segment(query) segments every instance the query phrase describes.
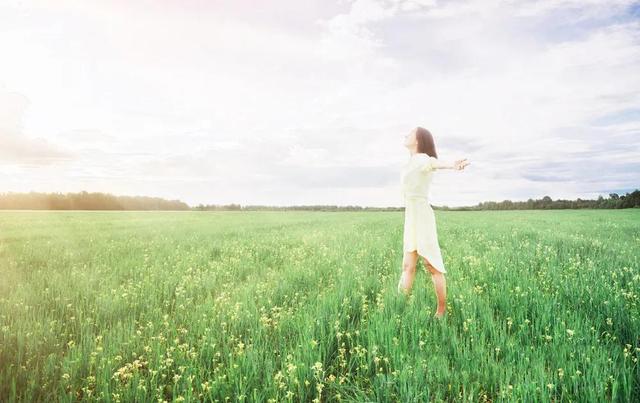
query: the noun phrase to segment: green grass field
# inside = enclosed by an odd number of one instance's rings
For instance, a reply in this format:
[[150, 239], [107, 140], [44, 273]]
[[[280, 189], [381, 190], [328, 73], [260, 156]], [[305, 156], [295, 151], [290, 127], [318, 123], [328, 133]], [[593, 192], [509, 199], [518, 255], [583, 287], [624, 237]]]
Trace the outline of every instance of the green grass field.
[[0, 212], [0, 401], [71, 401], [81, 399], [107, 401], [402, 401], [640, 401], [640, 210], [621, 210], [464, 212], [436, 211], [439, 238], [446, 267], [448, 311], [443, 321], [432, 318], [436, 305], [433, 284], [420, 261], [412, 295], [406, 300], [396, 292], [402, 261], [402, 212]]

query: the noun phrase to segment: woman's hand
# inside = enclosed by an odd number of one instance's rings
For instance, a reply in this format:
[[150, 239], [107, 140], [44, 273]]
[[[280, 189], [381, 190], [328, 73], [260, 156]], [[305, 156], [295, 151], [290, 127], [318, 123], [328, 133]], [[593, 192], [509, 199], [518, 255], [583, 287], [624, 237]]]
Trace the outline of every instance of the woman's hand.
[[466, 166], [470, 164], [471, 163], [466, 161], [468, 160], [465, 158], [466, 159], [456, 160], [454, 163], [454, 169], [459, 170], [463, 170]]

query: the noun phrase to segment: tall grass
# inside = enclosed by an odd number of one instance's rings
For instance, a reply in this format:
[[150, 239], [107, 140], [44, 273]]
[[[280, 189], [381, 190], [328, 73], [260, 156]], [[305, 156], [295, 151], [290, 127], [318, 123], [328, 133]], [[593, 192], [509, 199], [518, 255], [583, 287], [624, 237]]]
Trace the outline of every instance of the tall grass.
[[640, 308], [640, 210], [580, 211], [435, 212], [447, 275], [447, 313], [442, 321], [432, 318], [437, 303], [429, 273], [420, 265], [411, 296], [405, 299], [395, 291], [402, 263], [402, 212], [0, 212], [0, 401], [270, 401], [640, 401]]

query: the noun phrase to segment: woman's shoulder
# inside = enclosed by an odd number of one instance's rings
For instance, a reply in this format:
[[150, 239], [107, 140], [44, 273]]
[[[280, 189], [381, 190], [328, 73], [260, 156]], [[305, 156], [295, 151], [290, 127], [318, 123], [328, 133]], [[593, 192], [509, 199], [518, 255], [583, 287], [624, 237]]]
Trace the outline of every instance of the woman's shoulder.
[[416, 160], [419, 167], [422, 172], [430, 172], [435, 170], [437, 165], [436, 165], [438, 161], [436, 157], [431, 156], [425, 153], [420, 153], [415, 155]]

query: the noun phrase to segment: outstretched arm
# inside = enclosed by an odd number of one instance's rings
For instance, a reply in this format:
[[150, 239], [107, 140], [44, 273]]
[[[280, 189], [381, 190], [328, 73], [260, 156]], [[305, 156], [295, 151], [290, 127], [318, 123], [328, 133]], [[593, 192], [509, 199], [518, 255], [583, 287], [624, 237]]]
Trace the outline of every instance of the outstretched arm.
[[433, 163], [433, 167], [436, 169], [448, 169], [463, 170], [466, 166], [470, 164], [470, 162], [468, 162], [466, 158], [465, 159], [457, 160], [453, 162], [448, 162], [437, 159]]

